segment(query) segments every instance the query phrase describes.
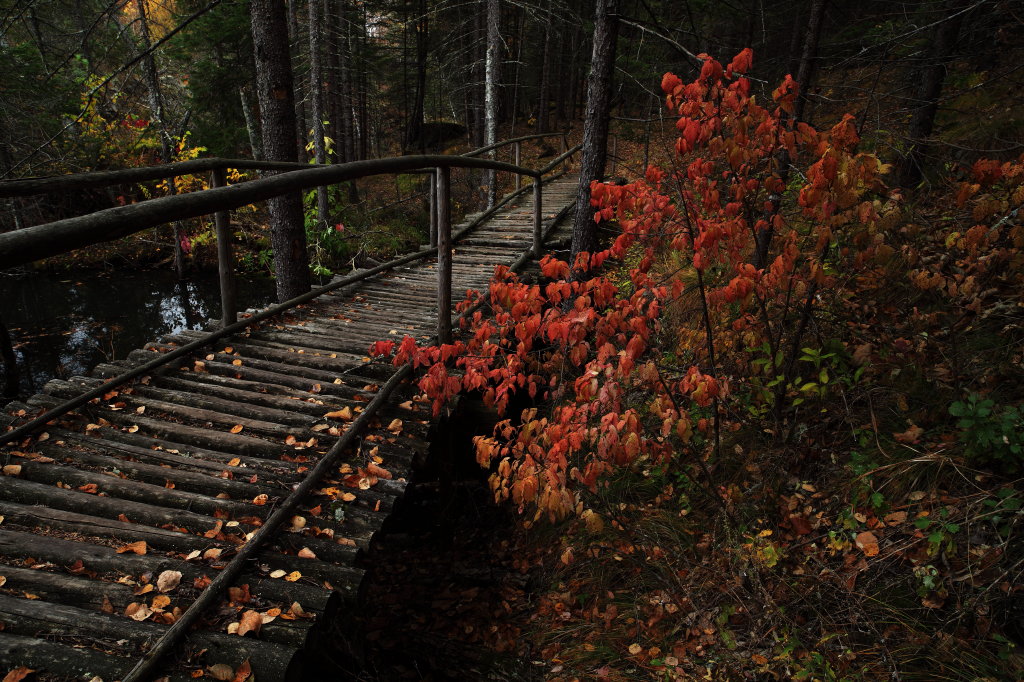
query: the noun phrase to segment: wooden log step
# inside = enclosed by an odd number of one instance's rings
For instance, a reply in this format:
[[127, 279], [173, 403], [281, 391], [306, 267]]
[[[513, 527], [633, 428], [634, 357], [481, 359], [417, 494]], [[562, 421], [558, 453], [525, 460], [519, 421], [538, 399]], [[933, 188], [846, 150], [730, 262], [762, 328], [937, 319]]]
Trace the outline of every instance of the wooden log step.
[[[215, 574], [215, 569], [203, 563], [183, 560], [173, 555], [147, 551], [144, 556], [129, 552], [119, 553], [112, 547], [4, 529], [0, 528], [0, 554], [7, 559], [32, 557], [39, 564], [53, 564], [54, 568], [88, 571], [113, 580], [124, 577], [131, 578], [134, 584], [141, 584], [143, 575], [151, 582], [164, 571], [171, 570], [181, 572], [182, 595], [195, 595], [194, 581]], [[357, 581], [334, 598], [324, 586], [309, 579], [292, 581], [269, 577], [272, 570], [261, 565], [254, 568], [257, 572], [249, 572], [240, 577], [238, 585], [248, 584], [253, 597], [263, 605], [288, 607], [294, 602], [300, 603], [304, 610], [316, 613], [326, 610], [345, 593], [354, 593], [362, 571], [350, 568], [335, 575], [339, 585], [346, 579]], [[301, 560], [304, 566], [314, 563], [328, 564], [312, 560]], [[298, 565], [293, 561], [283, 562], [285, 566]], [[192, 600], [183, 596], [186, 604]]]
[[[102, 448], [125, 453], [145, 461], [179, 467], [190, 470], [220, 473], [227, 470], [233, 477], [249, 477], [258, 473], [265, 484], [282, 487], [289, 486], [305, 477], [299, 470], [300, 464], [276, 459], [267, 459], [236, 455], [163, 440], [158, 441], [150, 437], [117, 429], [108, 428], [102, 432]], [[47, 432], [59, 445], [61, 440], [68, 441], [87, 447], [97, 442], [97, 435], [52, 427]]]
[[[1, 566], [0, 574], [6, 578], [5, 589], [35, 595], [45, 602], [54, 602], [92, 611], [111, 612], [117, 614], [123, 613], [129, 604], [151, 600], [155, 592], [149, 593], [149, 597], [134, 594], [135, 588], [126, 584], [90, 579], [83, 576], [12, 566]], [[259, 631], [260, 639], [299, 648], [306, 645], [314, 621], [307, 619], [286, 620], [278, 618], [273, 621], [263, 624]], [[316, 614], [315, 610], [305, 607], [308, 612]]]
[[[32, 600], [21, 599], [0, 595], [0, 619], [5, 625], [5, 631], [12, 634], [74, 638], [90, 646], [98, 646], [117, 655], [139, 656], [147, 644], [158, 638], [169, 626], [148, 622], [137, 622], [132, 619], [48, 602], [43, 609]], [[237, 666], [247, 659], [253, 668], [260, 671], [260, 680], [265, 682], [293, 679], [299, 664], [295, 649], [272, 642], [199, 630], [189, 636], [190, 646], [203, 653], [189, 661], [191, 667], [224, 663]]]
[[227, 514], [229, 519], [256, 516], [261, 516], [259, 505], [227, 499], [220, 499], [197, 493], [167, 488], [163, 485], [121, 479], [114, 474], [95, 471], [86, 471], [54, 462], [41, 463], [37, 461], [24, 460], [19, 463], [21, 467], [17, 475], [24, 480], [53, 485], [60, 483], [78, 489], [95, 485], [97, 494], [102, 493], [110, 497], [173, 508], [197, 511], [208, 515]]
[[[99, 650], [24, 636], [20, 636], [0, 631], [0, 659], [10, 671], [22, 666], [43, 673], [52, 673], [66, 679], [70, 676], [85, 680], [99, 678], [103, 680], [118, 680], [134, 665], [136, 660], [113, 653], [109, 650]], [[183, 675], [170, 678], [169, 682], [184, 681], [188, 676]]]
[[[223, 399], [251, 405], [260, 405], [283, 412], [302, 415], [306, 418], [314, 421], [322, 416], [324, 407], [295, 399], [291, 387], [274, 386], [263, 383], [197, 372], [157, 377], [152, 383], [160, 387], [166, 387], [174, 390], [214, 396]], [[285, 395], [269, 392], [275, 388]]]
[[[112, 408], [106, 403], [89, 406], [94, 414], [106, 416], [110, 413], [124, 412], [131, 415], [140, 406], [144, 407], [147, 415], [153, 417], [159, 414], [186, 421], [203, 423], [207, 426], [224, 425], [226, 430], [237, 424], [242, 426], [247, 433], [271, 439], [284, 439], [290, 434], [304, 441], [316, 436], [304, 425], [290, 425], [251, 418], [207, 408], [204, 404], [231, 409], [231, 404], [226, 402], [218, 403], [189, 395], [165, 391], [161, 394], [174, 400], [170, 401], [146, 397], [143, 390], [126, 389], [116, 397], [117, 403], [125, 403], [123, 408]], [[51, 395], [66, 399], [79, 395], [83, 389], [82, 385], [53, 379], [44, 389]]]
[[[172, 483], [177, 490], [194, 492], [214, 496], [225, 494], [237, 499], [252, 499], [263, 493], [271, 497], [286, 496], [290, 490], [286, 487], [271, 486], [259, 481], [257, 472], [231, 480], [208, 471], [202, 472], [130, 460], [123, 456], [119, 457], [99, 453], [104, 449], [101, 443], [91, 444], [90, 449], [49, 446], [45, 443], [36, 447], [40, 452], [60, 463], [73, 465], [81, 469], [88, 467], [97, 472], [116, 472], [127, 479], [161, 485]], [[130, 455], [113, 450], [107, 450], [116, 454]], [[250, 482], [251, 478], [257, 478], [257, 482]]]

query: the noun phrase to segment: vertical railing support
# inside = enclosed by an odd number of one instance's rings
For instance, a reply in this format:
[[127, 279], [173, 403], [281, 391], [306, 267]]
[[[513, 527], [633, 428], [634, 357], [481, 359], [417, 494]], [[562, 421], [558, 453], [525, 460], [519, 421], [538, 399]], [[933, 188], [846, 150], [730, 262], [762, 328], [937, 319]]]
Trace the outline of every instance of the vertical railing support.
[[[514, 142], [514, 165], [519, 166], [521, 161], [521, 149], [520, 142]], [[515, 177], [515, 187], [517, 191], [521, 189], [522, 180], [522, 176], [517, 173]]]
[[438, 245], [438, 197], [437, 174], [437, 169], [430, 174], [429, 182], [430, 186], [429, 195], [429, 209], [430, 213], [429, 220], [429, 246], [435, 249]]
[[437, 170], [438, 258], [437, 256], [438, 282], [437, 300], [438, 308], [438, 344], [451, 344], [452, 259], [452, 244], [450, 210], [450, 168], [440, 166]]
[[[220, 287], [222, 310], [222, 323], [225, 327], [237, 321], [236, 291], [233, 252], [230, 230], [230, 216], [228, 211], [217, 211], [214, 218], [217, 242], [219, 283]], [[226, 186], [226, 176], [225, 169], [219, 168], [212, 172], [211, 186], [216, 188]]]
[[534, 206], [533, 217], [533, 256], [538, 259], [541, 257], [543, 233], [542, 232], [542, 179], [539, 175], [534, 178], [533, 193]]

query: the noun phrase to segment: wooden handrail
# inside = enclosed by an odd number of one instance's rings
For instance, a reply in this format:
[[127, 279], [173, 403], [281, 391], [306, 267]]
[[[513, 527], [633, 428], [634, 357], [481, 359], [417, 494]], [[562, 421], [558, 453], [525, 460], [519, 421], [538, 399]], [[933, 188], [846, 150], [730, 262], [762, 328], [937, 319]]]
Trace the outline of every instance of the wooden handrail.
[[541, 133], [522, 136], [505, 140], [462, 154], [461, 156], [471, 158], [509, 144], [515, 144], [534, 139], [540, 139], [549, 137], [560, 136], [564, 139], [566, 133], [562, 132], [554, 132], [550, 133]]
[[537, 171], [498, 161], [446, 155], [426, 155], [362, 161], [334, 165], [318, 166], [303, 165], [303, 169], [233, 185], [180, 195], [157, 198], [134, 204], [106, 209], [90, 214], [25, 228], [0, 235], [0, 269], [10, 268], [100, 242], [118, 238], [176, 220], [183, 220], [241, 207], [291, 192], [382, 174], [408, 172], [441, 167], [461, 167], [499, 170], [534, 177], [541, 177]]

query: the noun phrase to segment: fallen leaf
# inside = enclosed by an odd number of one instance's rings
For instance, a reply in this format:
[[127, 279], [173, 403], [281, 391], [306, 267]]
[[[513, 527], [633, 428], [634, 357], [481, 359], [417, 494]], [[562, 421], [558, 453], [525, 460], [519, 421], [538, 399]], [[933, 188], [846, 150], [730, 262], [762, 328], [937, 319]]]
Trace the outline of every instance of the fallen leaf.
[[239, 458], [235, 457], [228, 461], [227, 465], [231, 467], [235, 467], [239, 466], [240, 462]]
[[260, 614], [252, 609], [243, 614], [239, 622], [239, 626], [236, 634], [243, 636], [249, 632], [257, 633], [262, 625], [262, 619]]
[[241, 359], [236, 359], [232, 361], [232, 365], [237, 366], [241, 366], [243, 363]]
[[5, 465], [2, 470], [4, 475], [11, 476], [19, 476], [23, 466], [15, 464], [11, 465]]
[[153, 598], [151, 605], [151, 609], [156, 612], [160, 612], [170, 605], [171, 601], [170, 597], [163, 595], [158, 595]]
[[153, 612], [149, 607], [142, 603], [131, 603], [126, 608], [125, 615], [137, 621], [143, 621], [150, 617]]
[[349, 421], [353, 419], [353, 414], [350, 406], [346, 406], [339, 410], [326, 413], [323, 417], [333, 419], [339, 419]]
[[90, 483], [78, 487], [78, 490], [91, 494], [96, 494], [98, 491], [98, 486], [94, 483]]
[[402, 421], [396, 418], [388, 425], [388, 430], [393, 433], [400, 433], [402, 430]]
[[894, 433], [893, 436], [899, 442], [909, 444], [917, 443], [925, 429], [913, 424], [907, 430], [901, 433]]
[[315, 559], [316, 555], [313, 551], [306, 547], [302, 547], [297, 554], [300, 558]]
[[265, 505], [270, 497], [266, 494], [260, 494], [252, 500], [253, 504], [260, 505]]
[[628, 650], [631, 655], [638, 655], [643, 649], [641, 645], [634, 643], [629, 646]]
[[299, 571], [294, 571], [285, 576], [285, 580], [291, 582], [296, 582], [303, 576]]
[[162, 592], [170, 592], [177, 588], [182, 577], [182, 572], [170, 570], [165, 570], [159, 574], [157, 581], [157, 587]]
[[2, 682], [19, 682], [36, 670], [23, 666], [9, 671], [3, 678]]
[[229, 664], [219, 663], [206, 668], [207, 673], [216, 680], [225, 681], [233, 680], [235, 675], [235, 671]]
[[286, 571], [279, 569], [273, 571], [269, 574], [271, 578], [277, 579], [286, 576]]
[[393, 478], [392, 474], [387, 470], [372, 462], [367, 465], [366, 469], [367, 473], [378, 478], [389, 480]]
[[145, 555], [147, 552], [147, 547], [146, 542], [141, 540], [121, 547], [117, 549], [117, 553], [124, 553], [131, 552], [140, 555]]
[[239, 665], [232, 682], [244, 682], [250, 678], [251, 674], [251, 666], [249, 661], [247, 658]]
[[230, 428], [230, 433], [235, 434], [239, 433], [243, 430], [243, 426], [239, 424], [237, 424]]
[[868, 530], [857, 535], [855, 539], [855, 544], [867, 557], [876, 556], [879, 552], [878, 540], [874, 534]]

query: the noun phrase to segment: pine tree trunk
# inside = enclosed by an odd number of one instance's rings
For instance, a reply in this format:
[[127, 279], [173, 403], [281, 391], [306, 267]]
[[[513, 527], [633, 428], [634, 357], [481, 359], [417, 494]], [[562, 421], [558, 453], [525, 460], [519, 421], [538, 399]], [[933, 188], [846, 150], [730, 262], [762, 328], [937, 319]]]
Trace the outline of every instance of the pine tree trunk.
[[[539, 88], [537, 104], [537, 113], [535, 127], [536, 133], [544, 133], [548, 131], [548, 108], [550, 85], [550, 71], [552, 27], [551, 15], [549, 13], [545, 22], [545, 28], [540, 75], [541, 79]], [[547, 8], [550, 12], [551, 6], [549, 1]], [[596, 27], [595, 29], [595, 42], [596, 40]]]
[[796, 79], [800, 87], [799, 93], [794, 112], [794, 118], [798, 121], [804, 120], [805, 109], [813, 82], [817, 57], [818, 47], [827, 0], [813, 0], [811, 7], [807, 30]]
[[[323, 92], [322, 45], [322, 33], [323, 17], [321, 0], [308, 0], [310, 64], [310, 80], [309, 89], [313, 136], [315, 164], [327, 164], [327, 156], [324, 125], [325, 112]], [[329, 224], [329, 207], [327, 187], [318, 187], [316, 191], [317, 205], [317, 226], [322, 229]]]
[[[486, 0], [487, 28], [485, 103], [486, 133], [485, 145], [491, 145], [497, 142], [498, 91], [500, 72], [500, 0]], [[487, 208], [491, 208], [495, 204], [497, 194], [496, 171], [491, 170], [487, 172]], [[493, 150], [488, 154], [491, 159], [496, 158]]]
[[[304, 98], [301, 91], [301, 78], [297, 84], [293, 83], [293, 97], [295, 109], [296, 135], [296, 145], [297, 159], [306, 160], [306, 136], [309, 129], [307, 125], [307, 113]], [[295, 44], [297, 54], [301, 39], [301, 32], [298, 20], [298, 0], [286, 0], [288, 9], [287, 15], [288, 19], [287, 23], [290, 46]]]
[[[165, 119], [165, 113], [157, 68], [154, 55], [150, 52], [151, 42], [146, 6], [144, 0], [136, 0], [136, 8], [139, 15], [139, 29], [142, 51], [149, 53], [141, 60], [152, 119], [160, 138], [162, 163], [174, 162], [172, 137]], [[179, 280], [183, 279], [185, 270], [183, 245], [184, 237], [184, 229], [182, 223], [177, 221], [173, 224], [174, 246], [174, 269]], [[175, 178], [167, 178], [168, 194], [176, 195]]]
[[[256, 68], [256, 83], [260, 108], [263, 145], [267, 159], [274, 161], [297, 161], [296, 120], [285, 6], [276, 0], [252, 0], [250, 7]], [[278, 300], [283, 301], [309, 291], [311, 284], [300, 194], [292, 193], [268, 201]]]
[[917, 107], [913, 112], [907, 134], [912, 146], [910, 152], [899, 164], [899, 186], [912, 187], [920, 183], [923, 177], [924, 154], [929, 138], [933, 131], [948, 64], [954, 53], [964, 17], [964, 10], [968, 4], [967, 0], [949, 0], [944, 13], [947, 18], [935, 27], [930, 50], [930, 62], [921, 75], [917, 99]]
[[243, 86], [238, 89], [251, 150], [251, 153], [254, 160], [261, 160], [264, 158], [260, 133], [256, 116], [254, 116], [255, 104], [252, 100], [252, 95], [249, 86]]
[[618, 26], [617, 11], [617, 0], [597, 0], [591, 64], [588, 85], [580, 179], [578, 188], [571, 251], [571, 264], [575, 265], [576, 257], [583, 252], [594, 252], [598, 244], [595, 224], [590, 204], [591, 182], [602, 178], [605, 166], [610, 116], [610, 108]]

